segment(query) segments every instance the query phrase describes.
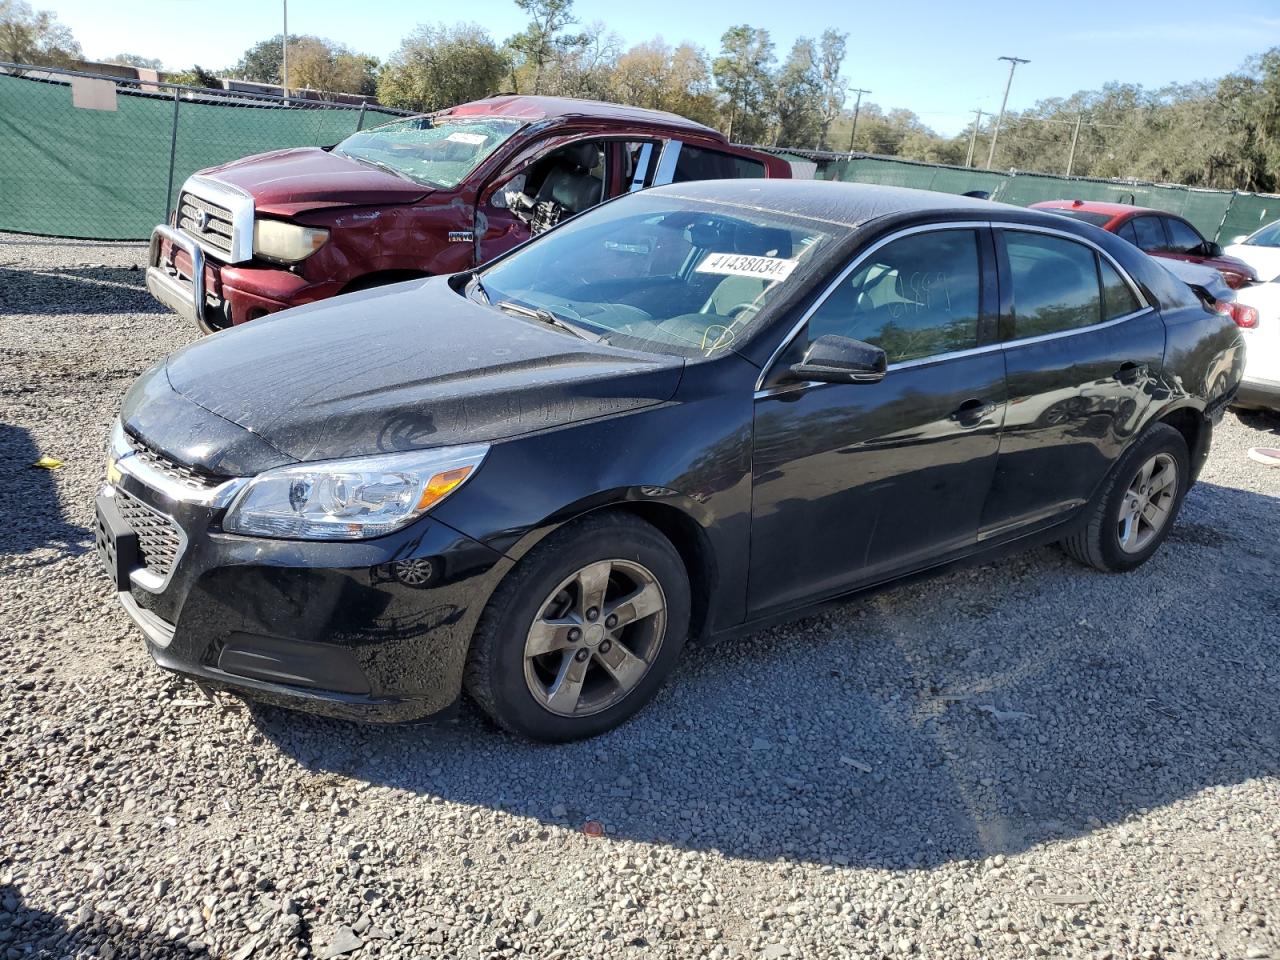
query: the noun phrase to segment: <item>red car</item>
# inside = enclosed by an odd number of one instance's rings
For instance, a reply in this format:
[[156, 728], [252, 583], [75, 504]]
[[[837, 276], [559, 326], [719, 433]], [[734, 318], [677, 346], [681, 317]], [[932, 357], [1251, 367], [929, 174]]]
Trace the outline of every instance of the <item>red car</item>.
[[708, 179], [791, 176], [790, 166], [780, 158], [732, 146], [713, 129], [669, 113], [591, 101], [547, 97], [499, 96], [357, 132], [333, 147], [289, 149], [258, 155], [202, 171], [186, 180], [170, 223], [154, 228], [146, 284], [155, 297], [208, 332], [341, 293], [424, 276], [458, 272], [493, 258], [555, 223], [612, 197], [659, 184]]
[[1181, 217], [1159, 210], [1115, 203], [1075, 200], [1054, 200], [1032, 204], [1031, 208], [1048, 210], [1093, 224], [1122, 237], [1152, 256], [1201, 264], [1217, 269], [1231, 288], [1238, 289], [1257, 281], [1257, 275], [1253, 268], [1240, 259], [1226, 255], [1219, 244], [1205, 239], [1194, 226]]

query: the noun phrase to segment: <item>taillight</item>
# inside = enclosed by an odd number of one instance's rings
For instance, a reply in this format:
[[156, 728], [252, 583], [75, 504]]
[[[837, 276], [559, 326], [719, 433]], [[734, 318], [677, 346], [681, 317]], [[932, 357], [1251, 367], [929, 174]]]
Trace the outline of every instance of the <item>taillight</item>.
[[1259, 312], [1255, 307], [1237, 302], [1217, 300], [1215, 304], [1215, 309], [1219, 314], [1231, 318], [1238, 327], [1245, 329], [1253, 329], [1259, 326]]

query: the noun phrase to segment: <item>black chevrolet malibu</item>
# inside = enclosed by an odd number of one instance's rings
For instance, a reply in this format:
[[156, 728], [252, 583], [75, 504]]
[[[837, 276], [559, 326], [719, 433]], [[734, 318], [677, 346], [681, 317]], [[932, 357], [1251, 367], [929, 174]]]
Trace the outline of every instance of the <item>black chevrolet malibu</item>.
[[818, 182], [724, 181], [673, 185], [626, 196], [577, 217], [479, 270], [347, 295], [222, 332], [167, 357], [132, 386], [113, 435], [107, 484], [97, 500], [99, 551], [157, 663], [206, 683], [305, 710], [371, 720], [413, 720], [451, 709], [464, 689], [502, 726], [535, 739], [566, 740], [606, 731], [642, 707], [674, 669], [687, 638], [731, 636], [831, 600], [1011, 548], [1057, 541], [1076, 559], [1105, 571], [1127, 571], [1148, 559], [1167, 535], [1241, 375], [1242, 349], [1235, 327], [1137, 249], [1111, 234], [1049, 214], [932, 193]]

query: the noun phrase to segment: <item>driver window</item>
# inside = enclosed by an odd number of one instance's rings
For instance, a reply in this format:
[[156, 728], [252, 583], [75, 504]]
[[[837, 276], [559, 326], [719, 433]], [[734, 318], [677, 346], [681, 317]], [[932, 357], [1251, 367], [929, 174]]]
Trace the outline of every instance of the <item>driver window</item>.
[[563, 146], [538, 159], [506, 186], [505, 199], [507, 206], [528, 225], [531, 234], [536, 234], [601, 202], [605, 194], [605, 170], [607, 153], [604, 142], [595, 140], [577, 142]]
[[959, 229], [910, 235], [884, 245], [833, 290], [808, 321], [806, 346], [823, 335], [834, 334], [871, 343], [884, 349], [891, 364], [977, 347], [978, 341], [980, 274], [977, 234], [972, 230]]

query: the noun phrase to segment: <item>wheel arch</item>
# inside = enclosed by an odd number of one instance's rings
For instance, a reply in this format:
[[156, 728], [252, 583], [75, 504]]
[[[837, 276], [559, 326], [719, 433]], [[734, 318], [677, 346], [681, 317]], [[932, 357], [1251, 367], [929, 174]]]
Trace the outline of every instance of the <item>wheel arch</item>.
[[1176, 429], [1183, 437], [1187, 445], [1192, 472], [1192, 482], [1196, 479], [1207, 458], [1212, 435], [1212, 423], [1204, 411], [1189, 403], [1185, 403], [1174, 407], [1162, 410], [1149, 423], [1164, 423]]
[[699, 638], [706, 634], [710, 622], [711, 599], [719, 582], [718, 566], [713, 545], [706, 529], [711, 520], [693, 499], [666, 488], [638, 485], [625, 488], [566, 507], [527, 533], [502, 552], [517, 563], [534, 547], [553, 532], [584, 518], [612, 512], [629, 514], [650, 524], [669, 540], [680, 556], [690, 580], [691, 602], [690, 637]]

